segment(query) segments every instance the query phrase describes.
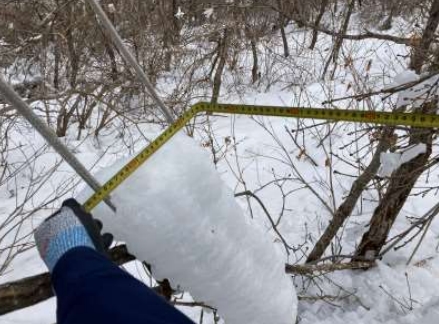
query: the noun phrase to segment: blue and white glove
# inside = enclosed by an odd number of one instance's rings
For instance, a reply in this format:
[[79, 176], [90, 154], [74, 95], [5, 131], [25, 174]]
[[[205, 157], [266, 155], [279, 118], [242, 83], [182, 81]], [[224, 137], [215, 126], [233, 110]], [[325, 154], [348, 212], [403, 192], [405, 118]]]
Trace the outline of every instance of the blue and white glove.
[[60, 258], [71, 249], [79, 247], [87, 247], [99, 251], [105, 255], [113, 240], [113, 236], [108, 233], [101, 235], [102, 223], [98, 220], [93, 219], [92, 215], [86, 212], [80, 204], [74, 199], [69, 199], [63, 202], [62, 208], [47, 219], [37, 228], [34, 235], [39, 254], [51, 272], [52, 272]]

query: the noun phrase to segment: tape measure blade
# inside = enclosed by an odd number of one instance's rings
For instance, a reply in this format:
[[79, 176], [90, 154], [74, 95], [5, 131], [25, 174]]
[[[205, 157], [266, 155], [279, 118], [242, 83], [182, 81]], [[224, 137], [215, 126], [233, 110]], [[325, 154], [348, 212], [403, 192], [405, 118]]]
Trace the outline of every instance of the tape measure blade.
[[194, 105], [171, 125], [154, 141], [131, 160], [132, 165], [126, 165], [114, 176], [84, 204], [85, 208], [89, 211], [97, 205], [115, 189], [162, 146], [189, 121], [199, 112], [214, 112], [234, 114], [271, 116], [295, 118], [314, 119], [333, 121], [340, 121], [386, 125], [393, 126], [401, 125], [428, 128], [435, 128], [439, 127], [439, 116], [433, 115], [382, 112], [347, 110], [337, 109], [315, 108], [284, 107], [274, 106], [241, 105], [231, 104], [214, 104], [201, 102]]

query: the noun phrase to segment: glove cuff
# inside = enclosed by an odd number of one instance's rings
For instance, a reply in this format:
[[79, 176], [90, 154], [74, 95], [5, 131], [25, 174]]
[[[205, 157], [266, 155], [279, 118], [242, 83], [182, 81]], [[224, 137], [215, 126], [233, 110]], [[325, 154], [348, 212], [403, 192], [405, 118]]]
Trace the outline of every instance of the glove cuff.
[[68, 251], [77, 247], [88, 247], [95, 250], [96, 249], [87, 231], [70, 207], [62, 207], [60, 211], [44, 222], [38, 227], [35, 233], [35, 238], [39, 252], [43, 260], [49, 269], [50, 272], [52, 272], [56, 264], [63, 255]]

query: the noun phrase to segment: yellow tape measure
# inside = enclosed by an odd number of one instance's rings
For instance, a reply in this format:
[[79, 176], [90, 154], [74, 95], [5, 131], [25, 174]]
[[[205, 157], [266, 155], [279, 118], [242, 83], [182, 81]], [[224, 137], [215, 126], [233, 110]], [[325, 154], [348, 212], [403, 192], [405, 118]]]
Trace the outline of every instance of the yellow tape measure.
[[194, 105], [171, 125], [156, 139], [148, 146], [137, 155], [108, 181], [85, 202], [84, 207], [87, 211], [91, 211], [95, 207], [116, 188], [161, 147], [168, 141], [196, 115], [201, 112], [252, 115], [318, 119], [334, 121], [345, 121], [389, 125], [394, 126], [398, 125], [409, 126], [424, 128], [432, 128], [439, 127], [439, 115], [434, 115], [403, 113], [379, 112], [351, 110], [312, 108], [293, 108], [270, 106], [238, 105], [228, 104], [213, 104], [200, 102]]

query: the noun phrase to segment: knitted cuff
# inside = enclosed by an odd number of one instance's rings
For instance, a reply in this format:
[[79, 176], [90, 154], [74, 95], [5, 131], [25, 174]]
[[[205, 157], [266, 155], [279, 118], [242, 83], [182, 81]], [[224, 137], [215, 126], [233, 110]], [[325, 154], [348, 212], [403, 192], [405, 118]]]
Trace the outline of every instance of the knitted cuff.
[[51, 272], [60, 258], [68, 251], [73, 248], [83, 246], [95, 249], [95, 247], [85, 228], [80, 221], [69, 207], [63, 207], [59, 212], [41, 224], [37, 229], [35, 233], [35, 238], [40, 255]]

